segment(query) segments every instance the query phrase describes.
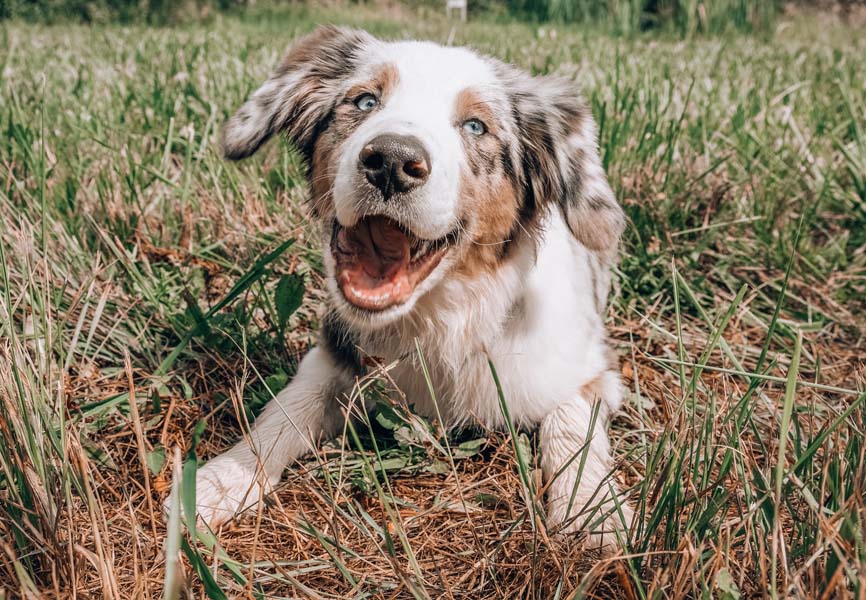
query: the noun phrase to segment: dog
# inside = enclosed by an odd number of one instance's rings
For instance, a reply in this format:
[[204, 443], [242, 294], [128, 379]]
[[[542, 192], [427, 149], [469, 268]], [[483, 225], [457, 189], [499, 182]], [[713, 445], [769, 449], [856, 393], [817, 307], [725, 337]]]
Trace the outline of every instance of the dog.
[[[607, 549], [623, 538], [634, 514], [610, 477], [612, 462], [606, 426], [623, 397], [616, 359], [609, 346], [603, 317], [625, 219], [600, 162], [593, 116], [569, 80], [549, 76], [533, 77], [512, 66], [469, 50], [418, 41], [383, 42], [364, 31], [326, 26], [294, 42], [275, 71], [224, 125], [221, 142], [225, 157], [235, 161], [250, 156], [274, 135], [284, 133], [304, 157], [307, 166], [312, 220], [320, 227], [329, 302], [317, 345], [301, 360], [294, 380], [263, 409], [247, 439], [201, 466], [196, 477], [198, 515], [213, 528], [254, 504], [278, 483], [288, 464], [313, 449], [316, 440], [336, 436], [345, 419], [341, 404], [365, 370], [368, 356], [395, 365], [389, 375], [421, 415], [442, 419], [447, 427], [474, 425], [495, 429], [506, 426], [490, 364], [495, 366], [512, 420], [519, 427], [538, 428], [540, 463], [546, 483], [547, 528], [564, 533], [586, 531], [592, 543]], [[434, 394], [429, 388], [418, 354], [424, 357]]]

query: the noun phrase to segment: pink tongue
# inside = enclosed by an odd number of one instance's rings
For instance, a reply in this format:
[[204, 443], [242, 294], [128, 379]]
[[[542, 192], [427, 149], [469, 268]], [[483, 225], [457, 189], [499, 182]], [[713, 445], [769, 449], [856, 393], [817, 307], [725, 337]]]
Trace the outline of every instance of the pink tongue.
[[337, 239], [339, 282], [344, 293], [353, 303], [372, 309], [382, 309], [405, 300], [413, 291], [409, 280], [410, 242], [406, 235], [390, 220], [384, 217], [371, 217], [359, 222], [353, 229], [343, 228], [338, 232]]
[[359, 226], [359, 240], [363, 245], [363, 250], [359, 255], [365, 271], [372, 277], [384, 277], [389, 274], [394, 274], [394, 268], [405, 268], [408, 264], [410, 255], [409, 246], [409, 241], [405, 234], [391, 221], [380, 217], [375, 217], [367, 221], [368, 227]]

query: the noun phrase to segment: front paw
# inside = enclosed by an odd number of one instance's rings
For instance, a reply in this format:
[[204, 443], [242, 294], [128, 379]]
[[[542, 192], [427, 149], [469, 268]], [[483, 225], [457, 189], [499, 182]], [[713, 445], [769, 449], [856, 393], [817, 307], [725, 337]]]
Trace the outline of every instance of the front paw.
[[[196, 479], [196, 510], [198, 519], [213, 529], [229, 521], [238, 513], [256, 505], [264, 495], [272, 490], [277, 481], [266, 477], [256, 468], [227, 454], [217, 457], [198, 469]], [[170, 498], [166, 503], [165, 510], [168, 514]]]
[[608, 499], [600, 503], [594, 501], [591, 506], [582, 508], [575, 503], [569, 512], [567, 501], [556, 500], [549, 503], [547, 513], [547, 525], [559, 535], [563, 536], [582, 532], [586, 534], [586, 548], [600, 550], [603, 555], [611, 555], [619, 548], [625, 549], [629, 536], [629, 531], [634, 521], [634, 511], [625, 499], [619, 499], [618, 504]]

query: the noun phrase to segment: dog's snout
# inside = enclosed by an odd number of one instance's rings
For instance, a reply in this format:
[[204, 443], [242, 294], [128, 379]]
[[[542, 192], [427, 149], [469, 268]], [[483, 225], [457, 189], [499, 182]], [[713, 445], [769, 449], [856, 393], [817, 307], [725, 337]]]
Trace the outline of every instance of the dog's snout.
[[366, 144], [359, 155], [359, 167], [370, 183], [380, 190], [386, 199], [396, 193], [405, 193], [423, 185], [429, 176], [431, 168], [430, 156], [421, 141], [412, 136], [389, 134], [384, 134], [376, 137]]

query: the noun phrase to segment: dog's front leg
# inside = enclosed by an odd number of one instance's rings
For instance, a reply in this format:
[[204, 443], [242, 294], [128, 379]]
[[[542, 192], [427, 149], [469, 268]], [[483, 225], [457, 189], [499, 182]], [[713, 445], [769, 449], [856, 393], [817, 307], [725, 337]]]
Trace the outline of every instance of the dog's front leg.
[[292, 382], [269, 403], [257, 419], [248, 437], [198, 470], [196, 502], [199, 516], [213, 528], [232, 518], [236, 513], [253, 505], [279, 481], [284, 470], [290, 461], [312, 450], [315, 439], [335, 435], [343, 416], [336, 398], [351, 389], [353, 377], [349, 370], [339, 366], [327, 350], [318, 347], [311, 350], [302, 361]]
[[562, 526], [561, 531], [566, 533], [587, 529], [591, 546], [611, 551], [616, 547], [618, 535], [624, 540], [633, 518], [633, 511], [624, 498], [618, 495], [615, 502], [613, 498], [617, 491], [616, 482], [610, 477], [611, 467], [610, 447], [606, 430], [608, 410], [603, 406], [593, 421], [593, 409], [589, 400], [578, 396], [570, 402], [560, 406], [544, 419], [539, 430], [542, 469], [547, 486], [548, 522], [549, 526]]

